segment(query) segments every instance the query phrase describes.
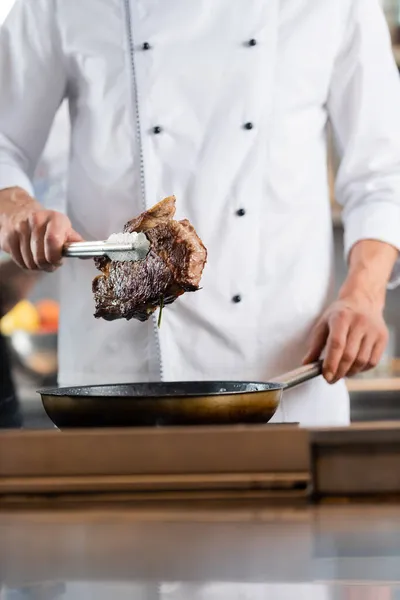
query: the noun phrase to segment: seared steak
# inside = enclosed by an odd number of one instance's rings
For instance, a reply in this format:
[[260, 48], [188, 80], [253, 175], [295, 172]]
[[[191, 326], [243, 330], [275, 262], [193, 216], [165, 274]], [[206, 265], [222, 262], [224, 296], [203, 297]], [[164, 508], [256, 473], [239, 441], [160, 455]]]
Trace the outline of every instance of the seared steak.
[[177, 221], [173, 219], [175, 212], [175, 196], [163, 200], [152, 208], [127, 223], [124, 228], [124, 233], [143, 232], [150, 242], [150, 250], [145, 259], [134, 262], [111, 261], [108, 257], [95, 258], [95, 265], [102, 273], [93, 280], [93, 290], [95, 302], [95, 317], [105, 319], [110, 321], [121, 318], [145, 321], [154, 313], [158, 306], [170, 304], [184, 293], [198, 290], [202, 274], [207, 258], [207, 251], [195, 230], [188, 220]]

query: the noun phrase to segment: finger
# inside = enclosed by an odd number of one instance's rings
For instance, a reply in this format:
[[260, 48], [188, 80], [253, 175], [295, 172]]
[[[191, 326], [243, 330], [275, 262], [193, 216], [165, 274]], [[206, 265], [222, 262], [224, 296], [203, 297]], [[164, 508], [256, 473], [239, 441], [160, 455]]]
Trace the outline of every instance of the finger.
[[330, 383], [334, 383], [339, 365], [341, 361], [346, 344], [347, 338], [349, 332], [350, 320], [344, 316], [340, 315], [336, 315], [329, 324], [329, 333], [326, 348], [326, 354], [323, 365], [323, 372], [325, 379]]
[[333, 379], [334, 383], [347, 376], [349, 372], [355, 363], [359, 354], [363, 340], [365, 336], [365, 329], [358, 325], [353, 325], [348, 334], [345, 346], [343, 351], [342, 356]]
[[30, 270], [37, 270], [37, 266], [34, 259], [31, 248], [31, 229], [27, 221], [22, 221], [19, 225], [18, 229], [19, 237], [19, 245], [21, 254], [25, 267]]
[[84, 241], [83, 237], [73, 229], [70, 229], [70, 230], [67, 237], [66, 242], [71, 243], [80, 242]]
[[328, 322], [325, 319], [317, 324], [312, 333], [309, 349], [307, 353], [303, 359], [303, 364], [308, 364], [313, 362], [319, 359], [325, 347], [329, 332]]
[[46, 230], [48, 222], [48, 216], [39, 214], [36, 214], [31, 216], [30, 222], [32, 230], [30, 243], [31, 245], [31, 251], [36, 265], [38, 269], [50, 272], [54, 271], [54, 267], [47, 261], [45, 253], [44, 242]]
[[[65, 244], [69, 244], [77, 242], [81, 242], [84, 241], [83, 237], [73, 229], [70, 229], [70, 230], [65, 241]], [[80, 259], [83, 260], [92, 260], [92, 258], [86, 258], [84, 257]], [[62, 261], [60, 261], [59, 266], [63, 265], [62, 264]]]
[[62, 255], [62, 250], [70, 231], [70, 223], [67, 217], [66, 217], [60, 213], [53, 213], [48, 221], [44, 238], [44, 250], [46, 259], [49, 264], [57, 266], [61, 263]]
[[387, 345], [387, 341], [386, 337], [384, 337], [374, 344], [368, 363], [365, 370], [369, 370], [374, 368], [378, 365], [381, 360]]
[[370, 336], [366, 335], [362, 338], [358, 354], [348, 372], [347, 376], [353, 376], [367, 369], [370, 361], [374, 345], [374, 339]]
[[4, 246], [4, 250], [11, 256], [14, 261], [20, 268], [25, 269], [26, 267], [21, 253], [18, 234], [14, 231], [8, 236], [7, 241]]

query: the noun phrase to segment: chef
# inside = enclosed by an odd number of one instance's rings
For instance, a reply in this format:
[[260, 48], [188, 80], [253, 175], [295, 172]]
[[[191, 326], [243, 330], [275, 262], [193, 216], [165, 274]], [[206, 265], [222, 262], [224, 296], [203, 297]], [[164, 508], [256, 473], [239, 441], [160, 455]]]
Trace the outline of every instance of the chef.
[[[203, 2], [139, 0], [17, 0], [0, 34], [0, 245], [22, 268], [50, 271], [61, 266], [61, 249], [66, 242], [105, 239], [133, 217], [171, 193], [177, 196], [178, 216], [190, 218], [209, 250], [209, 260], [199, 293], [186, 295], [165, 311], [160, 331], [154, 323], [95, 321], [90, 283], [95, 271], [92, 262], [66, 259], [61, 269], [60, 385], [74, 385], [151, 380], [264, 379], [324, 355], [324, 376], [288, 394], [276, 420], [298, 421], [305, 425], [348, 423], [349, 401], [343, 378], [377, 365], [388, 338], [382, 314], [387, 288], [397, 283], [400, 236], [400, 84], [387, 28], [378, 0], [262, 0]], [[45, 210], [34, 197], [31, 178], [59, 105], [65, 98], [69, 103], [71, 137], [66, 214]], [[341, 159], [335, 194], [343, 209], [348, 276], [337, 299], [333, 295], [333, 241], [327, 178], [326, 131], [331, 122]]]

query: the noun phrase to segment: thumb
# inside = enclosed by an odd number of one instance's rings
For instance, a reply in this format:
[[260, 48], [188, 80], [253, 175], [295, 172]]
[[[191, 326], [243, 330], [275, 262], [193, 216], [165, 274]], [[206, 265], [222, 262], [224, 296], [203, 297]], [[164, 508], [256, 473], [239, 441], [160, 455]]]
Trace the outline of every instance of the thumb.
[[[83, 237], [77, 232], [71, 228], [71, 229], [68, 233], [67, 239], [66, 240], [66, 244], [85, 241]], [[90, 260], [90, 259], [85, 257], [80, 260]]]
[[81, 235], [77, 232], [71, 228], [67, 235], [66, 239], [66, 243], [72, 243], [84, 241]]
[[304, 357], [302, 361], [304, 365], [311, 363], [319, 359], [325, 347], [328, 338], [329, 332], [329, 327], [327, 321], [323, 320], [317, 324], [312, 333], [310, 341], [309, 348], [307, 353]]

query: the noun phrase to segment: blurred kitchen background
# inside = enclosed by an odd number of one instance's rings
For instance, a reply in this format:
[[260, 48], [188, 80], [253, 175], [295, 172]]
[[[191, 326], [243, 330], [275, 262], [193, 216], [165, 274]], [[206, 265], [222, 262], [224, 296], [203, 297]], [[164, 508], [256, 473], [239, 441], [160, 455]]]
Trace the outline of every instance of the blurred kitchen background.
[[[4, 332], [13, 338], [15, 371], [15, 380], [22, 400], [28, 401], [37, 397], [35, 391], [41, 385], [56, 384], [56, 374], [57, 303], [59, 286], [58, 273], [50, 275], [43, 275], [28, 300], [15, 308], [13, 314], [7, 316], [4, 326]], [[41, 161], [36, 172], [35, 185], [36, 196], [46, 207], [56, 210], [64, 211], [66, 186], [65, 174], [68, 154], [69, 140], [68, 109], [65, 103], [60, 109]], [[390, 332], [390, 340], [384, 357], [380, 365], [373, 371], [347, 383], [354, 394], [364, 392], [389, 392], [395, 395], [397, 399], [400, 393], [400, 288], [389, 293], [386, 311], [386, 317]], [[343, 257], [343, 231], [339, 206], [335, 203], [334, 184], [335, 173], [338, 163], [331, 140], [329, 146], [329, 176], [331, 184], [331, 199], [336, 261], [336, 285], [340, 286], [346, 274], [346, 267]], [[391, 31], [394, 55], [400, 68], [400, 0], [381, 0]], [[14, 0], [0, 0], [0, 25], [13, 4]], [[17, 331], [26, 328], [25, 335]], [[396, 413], [399, 418], [400, 408]]]

